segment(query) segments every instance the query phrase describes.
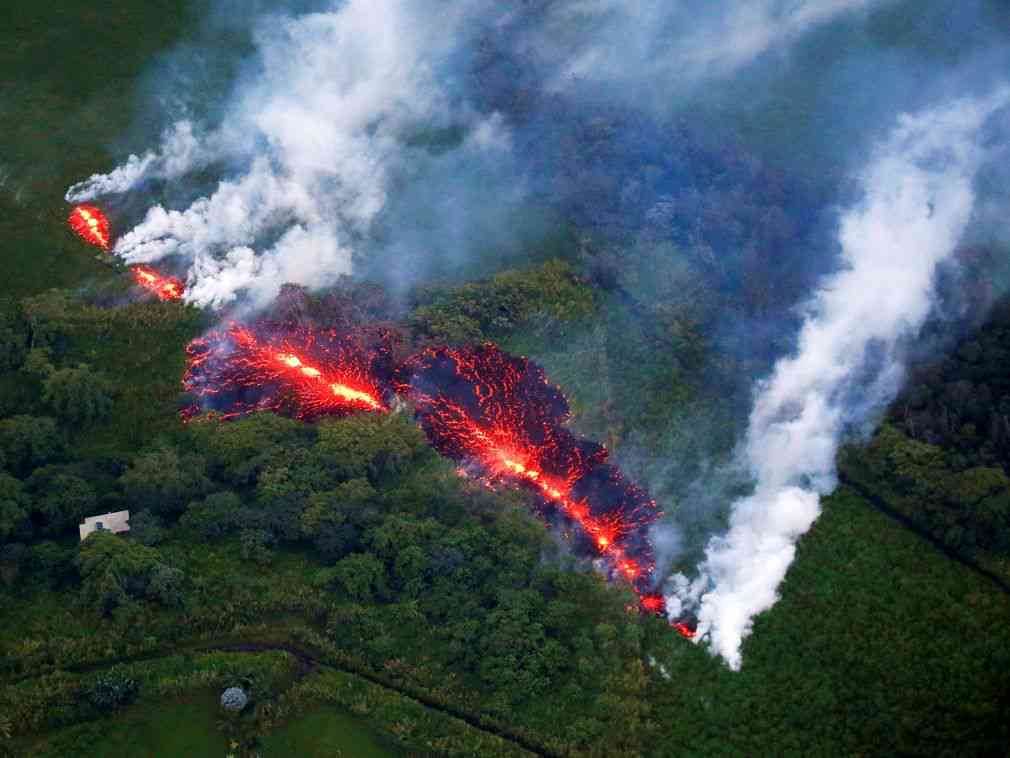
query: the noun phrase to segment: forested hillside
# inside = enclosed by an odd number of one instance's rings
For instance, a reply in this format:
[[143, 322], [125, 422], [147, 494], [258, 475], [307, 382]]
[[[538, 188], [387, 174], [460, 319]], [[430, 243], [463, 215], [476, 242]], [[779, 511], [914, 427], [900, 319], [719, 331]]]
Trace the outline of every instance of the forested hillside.
[[[744, 673], [735, 674], [655, 620], [628, 611], [633, 596], [572, 561], [524, 507], [522, 494], [469, 482], [429, 448], [407, 412], [305, 423], [264, 413], [231, 423], [177, 420], [182, 344], [201, 327], [196, 313], [178, 305], [147, 303], [112, 310], [53, 293], [10, 305], [4, 339], [10, 403], [0, 424], [3, 461], [2, 556], [5, 669], [4, 712], [8, 750], [84, 755], [100, 748], [105, 720], [217, 686], [244, 685], [257, 703], [254, 712], [224, 726], [227, 737], [250, 747], [321, 702], [350, 707], [389, 743], [438, 754], [617, 754], [873, 752], [882, 745], [913, 753], [938, 744], [986, 753], [1004, 738], [1007, 598], [1002, 592], [843, 488], [803, 548], [780, 605], [757, 625]], [[560, 261], [423, 296], [397, 328], [405, 343], [425, 342], [446, 324], [474, 323], [482, 336], [508, 340], [535, 333], [541, 345], [559, 345], [618, 306]], [[941, 438], [934, 447], [887, 426], [862, 454], [883, 484], [866, 484], [885, 499], [902, 487], [928, 487], [947, 470], [884, 445], [954, 456], [966, 454]], [[976, 527], [997, 510], [1003, 461], [969, 459], [948, 475], [960, 485], [960, 519]], [[376, 289], [347, 286], [321, 298], [291, 290], [280, 306], [303, 321], [369, 320]], [[99, 534], [79, 544], [75, 526], [84, 515], [129, 508], [132, 528], [127, 537]], [[925, 524], [958, 501], [915, 497]], [[676, 391], [685, 403], [706, 394], [684, 379]], [[605, 428], [618, 453], [630, 425]], [[643, 361], [631, 373], [644, 380], [654, 368]], [[594, 391], [619, 404], [613, 385]], [[351, 690], [341, 683], [347, 675], [363, 677]], [[885, 465], [925, 466], [899, 474]]]

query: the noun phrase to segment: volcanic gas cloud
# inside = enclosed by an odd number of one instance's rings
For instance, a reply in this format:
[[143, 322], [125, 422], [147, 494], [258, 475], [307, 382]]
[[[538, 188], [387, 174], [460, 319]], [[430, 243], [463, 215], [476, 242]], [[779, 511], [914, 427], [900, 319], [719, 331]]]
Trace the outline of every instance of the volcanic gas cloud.
[[410, 401], [429, 441], [440, 453], [462, 464], [463, 470], [491, 482], [524, 488], [532, 494], [535, 512], [571, 535], [576, 554], [600, 560], [611, 577], [626, 579], [638, 594], [643, 612], [663, 614], [663, 597], [652, 593], [654, 556], [647, 529], [660, 515], [655, 502], [607, 462], [607, 452], [600, 444], [573, 436], [563, 425], [569, 416], [569, 405], [558, 387], [551, 385], [540, 367], [524, 358], [508, 355], [491, 344], [461, 348], [427, 348], [394, 367], [387, 341], [372, 346], [360, 335], [273, 324], [234, 325], [193, 342], [188, 349], [189, 365], [183, 381], [185, 389], [199, 398], [202, 406], [186, 410], [186, 419], [207, 408], [224, 420], [267, 409], [304, 420], [353, 412], [387, 412], [396, 394]]

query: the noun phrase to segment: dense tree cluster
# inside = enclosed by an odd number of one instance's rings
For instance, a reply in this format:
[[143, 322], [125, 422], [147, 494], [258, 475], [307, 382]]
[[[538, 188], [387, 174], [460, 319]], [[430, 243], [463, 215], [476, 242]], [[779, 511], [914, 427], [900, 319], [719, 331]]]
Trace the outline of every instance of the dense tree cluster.
[[[670, 660], [694, 672], [695, 682], [714, 681], [718, 663], [673, 637], [659, 619], [639, 619], [630, 592], [606, 584], [589, 566], [573, 564], [543, 526], [529, 517], [521, 495], [462, 478], [428, 446], [407, 410], [384, 416], [362, 415], [307, 424], [265, 412], [225, 424], [199, 417], [182, 426], [175, 415], [183, 343], [199, 329], [183, 312], [119, 314], [141, 326], [109, 331], [115, 319], [53, 293], [28, 303], [6, 323], [10, 364], [2, 377], [12, 388], [0, 412], [0, 599], [57, 595], [59, 603], [85, 618], [123, 635], [141, 653], [157, 639], [182, 639], [183, 630], [224, 633], [269, 619], [305, 619], [304, 639], [343, 662], [395, 685], [543, 736], [557, 753], [640, 755], [671, 727], [669, 715], [685, 707], [696, 720], [715, 708], [706, 701], [736, 687], [721, 681], [697, 695], [668, 683]], [[698, 281], [691, 265], [653, 249], [653, 272], [619, 270], [609, 289], [595, 288], [569, 264], [554, 263], [453, 289], [419, 293], [412, 318], [395, 327], [405, 342], [495, 336], [519, 351], [531, 346], [570, 393], [583, 431], [625, 450], [648, 449], [668, 467], [661, 474], [687, 480], [711, 453], [732, 444], [732, 413], [712, 398], [734, 385], [709, 380], [719, 367], [710, 362], [701, 324], [681, 303], [662, 304], [651, 290], [674, 287], [686, 293]], [[842, 467], [887, 482], [887, 492], [948, 541], [990, 550], [1006, 550], [1008, 481], [1000, 460], [940, 438], [911, 437], [898, 406], [893, 422]], [[285, 289], [275, 317], [294, 322], [365, 322], [386, 307], [375, 290], [358, 294], [346, 288], [317, 298], [296, 287]], [[49, 692], [33, 712], [69, 719], [75, 697], [93, 714], [128, 703], [135, 695], [133, 669]], [[76, 524], [87, 514], [130, 509], [131, 529], [125, 536], [98, 532], [79, 543]], [[26, 669], [63, 654], [30, 643], [20, 655]], [[590, 268], [606, 259], [606, 250], [584, 248], [579, 254]], [[661, 491], [662, 477], [645, 468], [634, 475]], [[107, 415], [89, 388], [98, 389], [112, 404]], [[63, 393], [83, 400], [76, 412], [60, 399]], [[667, 663], [649, 662], [657, 650], [665, 651]], [[728, 700], [720, 712], [739, 713]]]
[[503, 271], [486, 280], [468, 283], [456, 288], [428, 288], [415, 293], [415, 308], [411, 317], [411, 324], [415, 332], [422, 337], [452, 343], [470, 343], [502, 338], [536, 319], [541, 329], [545, 320], [557, 324], [586, 318], [594, 312], [596, 305], [593, 290], [582, 281], [569, 263], [559, 260], [549, 260], [543, 266], [525, 271]]
[[1004, 299], [996, 305], [986, 323], [975, 332], [967, 335], [943, 358], [924, 361], [913, 370], [908, 382], [908, 389], [894, 406], [892, 417], [898, 426], [912, 438], [947, 448], [960, 454], [964, 465], [1010, 465], [1010, 328], [1010, 299]]
[[1006, 473], [1010, 462], [1010, 299], [998, 303], [985, 323], [957, 342], [947, 357], [923, 361], [914, 366], [905, 392], [892, 407], [886, 422], [866, 448], [851, 448], [841, 460], [843, 472], [889, 495], [889, 502], [951, 548], [970, 555], [979, 550], [1010, 555], [1010, 479]]

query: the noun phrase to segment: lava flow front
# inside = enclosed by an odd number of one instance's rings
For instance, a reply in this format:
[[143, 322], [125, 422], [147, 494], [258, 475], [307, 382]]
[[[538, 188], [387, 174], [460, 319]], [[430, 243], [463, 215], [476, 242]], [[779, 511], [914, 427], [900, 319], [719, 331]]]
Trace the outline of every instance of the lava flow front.
[[384, 393], [373, 377], [389, 358], [384, 347], [369, 349], [353, 338], [338, 335], [335, 331], [289, 330], [263, 325], [253, 328], [232, 324], [228, 329], [191, 342], [187, 349], [188, 367], [183, 381], [184, 389], [200, 398], [204, 407], [193, 407], [183, 412], [187, 419], [204, 410], [218, 412], [222, 418], [232, 418], [258, 411], [268, 410], [307, 420], [326, 415], [339, 415], [355, 411], [385, 411]]
[[90, 244], [97, 246], [104, 250], [109, 250], [110, 226], [107, 217], [97, 208], [90, 205], [79, 205], [73, 209], [68, 219], [68, 223], [73, 231], [84, 240]]
[[[101, 210], [91, 205], [79, 205], [73, 209], [68, 219], [71, 229], [85, 241], [102, 249], [108, 251], [110, 247], [110, 225], [108, 219]], [[181, 300], [184, 290], [183, 283], [174, 277], [163, 275], [148, 266], [138, 265], [130, 267], [136, 283], [143, 288], [154, 294], [162, 301]]]
[[141, 265], [130, 267], [136, 283], [143, 288], [153, 293], [162, 301], [181, 300], [184, 290], [184, 285], [179, 279], [161, 274], [149, 267]]
[[592, 441], [577, 438], [562, 426], [569, 416], [568, 404], [560, 390], [548, 382], [542, 369], [528, 360], [506, 354], [491, 344], [465, 348], [432, 347], [408, 359], [398, 371], [397, 389], [414, 403], [417, 416], [431, 444], [443, 455], [478, 468], [481, 476], [520, 484], [538, 495], [537, 510], [550, 522], [558, 521], [572, 528], [574, 547], [580, 555], [602, 559], [611, 572], [631, 582], [643, 601], [643, 611], [660, 612], [644, 604], [653, 580], [654, 557], [646, 531], [660, 514], [645, 493], [626, 480], [617, 468], [606, 463], [607, 450]]
[[570, 534], [576, 554], [601, 561], [611, 576], [625, 579], [637, 591], [642, 612], [664, 616], [663, 597], [653, 593], [654, 554], [647, 530], [660, 514], [654, 501], [607, 462], [607, 451], [595, 442], [575, 437], [563, 425], [569, 416], [568, 404], [560, 390], [548, 382], [542, 369], [526, 359], [508, 355], [491, 344], [465, 348], [428, 348], [393, 368], [388, 339], [368, 348], [363, 336], [277, 325], [232, 326], [189, 344], [189, 364], [183, 387], [201, 402], [183, 413], [187, 420], [207, 409], [223, 420], [266, 409], [305, 420], [357, 411], [386, 412], [395, 392], [413, 403], [418, 420], [432, 445], [442, 454], [462, 464], [462, 470], [493, 482], [522, 487], [535, 495], [534, 508], [545, 520]]

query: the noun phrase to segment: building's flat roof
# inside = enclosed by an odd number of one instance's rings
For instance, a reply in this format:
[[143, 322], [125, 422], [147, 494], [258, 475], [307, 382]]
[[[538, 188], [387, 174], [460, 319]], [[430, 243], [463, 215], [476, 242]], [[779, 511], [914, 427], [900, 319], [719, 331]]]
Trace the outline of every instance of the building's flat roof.
[[127, 509], [123, 511], [113, 512], [87, 517], [79, 526], [80, 539], [83, 540], [93, 532], [100, 529], [114, 533], [119, 533], [129, 531], [129, 523], [130, 513]]

